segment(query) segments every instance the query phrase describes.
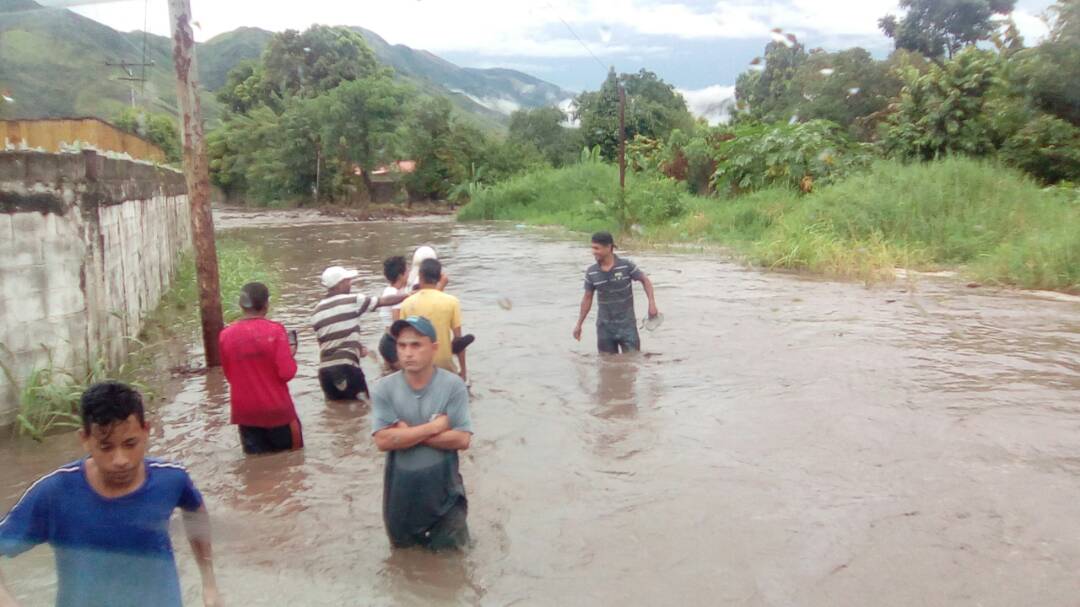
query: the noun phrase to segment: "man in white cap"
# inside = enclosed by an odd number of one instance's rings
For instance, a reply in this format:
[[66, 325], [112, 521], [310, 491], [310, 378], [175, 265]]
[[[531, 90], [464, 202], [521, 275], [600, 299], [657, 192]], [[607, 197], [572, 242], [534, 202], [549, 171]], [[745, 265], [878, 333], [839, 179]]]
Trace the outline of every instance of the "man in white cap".
[[339, 266], [331, 266], [322, 273], [321, 282], [327, 291], [326, 297], [318, 303], [311, 318], [312, 325], [318, 340], [320, 351], [319, 378], [325, 397], [330, 400], [355, 400], [360, 393], [368, 394], [366, 380], [360, 365], [362, 350], [360, 338], [359, 321], [361, 316], [381, 306], [393, 306], [404, 300], [407, 294], [391, 295], [381, 297], [351, 294], [352, 283], [359, 273]]

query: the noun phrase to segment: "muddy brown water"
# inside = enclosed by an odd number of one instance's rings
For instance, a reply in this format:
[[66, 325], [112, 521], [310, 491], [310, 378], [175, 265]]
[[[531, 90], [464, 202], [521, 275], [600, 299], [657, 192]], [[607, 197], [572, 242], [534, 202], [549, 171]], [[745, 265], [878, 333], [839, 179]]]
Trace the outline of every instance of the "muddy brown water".
[[[763, 273], [702, 255], [628, 251], [653, 278], [666, 324], [643, 337], [644, 355], [600, 361], [589, 325], [580, 344], [570, 339], [588, 255], [585, 243], [514, 227], [430, 222], [260, 227], [234, 233], [261, 246], [282, 272], [285, 287], [273, 297], [273, 317], [299, 329], [320, 293], [316, 276], [330, 262], [358, 266], [370, 291], [381, 290], [379, 259], [427, 242], [438, 249], [452, 277], [449, 291], [461, 298], [466, 331], [478, 335], [470, 351], [475, 439], [462, 461], [475, 547], [463, 557], [390, 551], [381, 522], [382, 457], [371, 444], [368, 406], [325, 404], [316, 380], [314, 337], [301, 332], [300, 372], [291, 389], [304, 425], [307, 448], [301, 453], [245, 459], [227, 417], [227, 390], [219, 371], [181, 379], [171, 400], [154, 411], [153, 454], [186, 462], [216, 521], [216, 568], [229, 605], [1075, 605], [1080, 588], [1080, 300], [959, 287], [933, 278], [873, 287]], [[35, 477], [79, 455], [77, 441], [69, 435], [51, 438], [44, 446], [8, 441], [0, 446], [0, 508], [7, 510]], [[40, 548], [0, 566], [25, 605], [51, 605], [56, 581], [49, 549]], [[180, 533], [174, 535], [187, 603], [198, 604], [198, 574]], [[374, 315], [363, 322], [367, 343], [374, 348], [381, 324]], [[377, 366], [366, 360], [368, 376], [378, 376]]]

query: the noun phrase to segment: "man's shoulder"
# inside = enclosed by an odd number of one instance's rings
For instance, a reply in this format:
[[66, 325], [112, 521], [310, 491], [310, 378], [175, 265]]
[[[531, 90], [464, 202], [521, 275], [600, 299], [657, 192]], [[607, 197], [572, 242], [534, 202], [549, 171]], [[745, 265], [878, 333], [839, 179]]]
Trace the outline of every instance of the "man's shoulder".
[[601, 272], [601, 269], [599, 263], [594, 263], [587, 267], [585, 271], [586, 275], [595, 274]]
[[434, 380], [439, 388], [448, 391], [455, 391], [459, 389], [467, 389], [464, 380], [457, 374], [440, 367], [436, 367]]
[[190, 477], [188, 470], [184, 465], [178, 462], [154, 457], [148, 457], [144, 459], [148, 471], [156, 477], [170, 483], [180, 482], [181, 483], [186, 483]]
[[393, 373], [375, 381], [372, 387], [372, 393], [373, 397], [378, 396], [389, 396], [395, 391], [401, 389], [405, 382], [403, 372], [399, 370]]

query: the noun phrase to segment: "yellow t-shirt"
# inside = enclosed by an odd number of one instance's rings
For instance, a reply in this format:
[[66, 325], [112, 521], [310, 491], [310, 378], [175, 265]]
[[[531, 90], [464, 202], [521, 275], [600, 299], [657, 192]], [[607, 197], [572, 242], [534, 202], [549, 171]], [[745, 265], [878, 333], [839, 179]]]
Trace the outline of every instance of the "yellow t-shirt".
[[433, 325], [437, 334], [437, 344], [438, 348], [434, 362], [436, 366], [455, 373], [457, 369], [453, 359], [451, 344], [453, 337], [453, 330], [461, 327], [461, 314], [459, 301], [456, 297], [444, 293], [434, 288], [424, 288], [409, 297], [401, 304], [400, 317], [404, 319], [410, 316], [422, 316], [428, 319]]

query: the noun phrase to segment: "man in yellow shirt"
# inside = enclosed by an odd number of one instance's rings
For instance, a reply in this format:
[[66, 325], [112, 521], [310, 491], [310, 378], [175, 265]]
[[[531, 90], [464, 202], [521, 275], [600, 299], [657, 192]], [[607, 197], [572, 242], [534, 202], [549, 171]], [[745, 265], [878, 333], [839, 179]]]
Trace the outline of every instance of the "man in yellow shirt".
[[467, 382], [467, 372], [466, 357], [464, 349], [456, 353], [460, 371], [455, 366], [453, 359], [452, 342], [462, 336], [460, 303], [456, 297], [444, 293], [439, 290], [439, 284], [442, 274], [442, 264], [436, 259], [428, 259], [421, 262], [419, 270], [420, 290], [406, 299], [401, 305], [400, 317], [404, 318], [415, 316], [425, 317], [433, 324], [437, 334], [437, 351], [434, 361], [436, 366], [457, 374]]

